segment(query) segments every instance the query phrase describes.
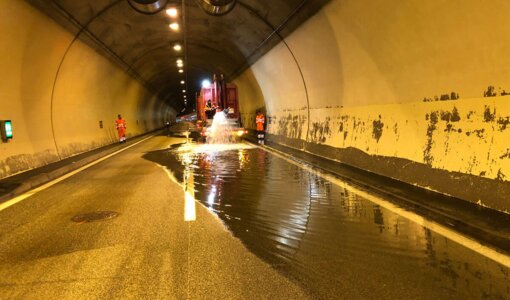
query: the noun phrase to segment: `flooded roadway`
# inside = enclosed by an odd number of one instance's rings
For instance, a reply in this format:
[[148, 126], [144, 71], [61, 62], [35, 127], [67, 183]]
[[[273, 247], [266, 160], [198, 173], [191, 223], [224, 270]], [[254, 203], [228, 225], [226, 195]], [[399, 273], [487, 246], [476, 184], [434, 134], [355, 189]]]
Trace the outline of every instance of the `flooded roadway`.
[[510, 299], [509, 269], [453, 241], [376, 204], [353, 192], [346, 184], [333, 183], [260, 148], [240, 144], [231, 146], [187, 145], [175, 146], [171, 149], [147, 153], [144, 157], [166, 167], [178, 180], [194, 190], [194, 197], [218, 216], [235, 236], [243, 242], [247, 248], [304, 288], [311, 297], [323, 299], [349, 298], [356, 299], [376, 298], [381, 299]]

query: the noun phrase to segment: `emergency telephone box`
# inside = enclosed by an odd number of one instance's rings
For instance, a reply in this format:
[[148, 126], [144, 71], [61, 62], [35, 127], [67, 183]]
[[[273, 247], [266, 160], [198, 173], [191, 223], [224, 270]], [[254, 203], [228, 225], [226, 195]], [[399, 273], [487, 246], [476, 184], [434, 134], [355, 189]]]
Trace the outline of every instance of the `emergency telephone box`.
[[0, 120], [0, 132], [1, 138], [3, 142], [7, 142], [9, 140], [13, 138], [13, 134], [12, 121], [10, 120]]

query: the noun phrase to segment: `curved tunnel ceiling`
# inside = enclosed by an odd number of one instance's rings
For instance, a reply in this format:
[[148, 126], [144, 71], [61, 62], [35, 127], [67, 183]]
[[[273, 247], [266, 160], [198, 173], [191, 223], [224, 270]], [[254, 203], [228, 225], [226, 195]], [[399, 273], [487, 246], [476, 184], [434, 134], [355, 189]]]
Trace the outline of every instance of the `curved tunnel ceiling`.
[[[176, 20], [181, 25], [178, 31], [171, 30], [168, 25], [174, 21], [164, 10], [155, 14], [143, 14], [133, 9], [127, 0], [90, 0], [86, 1], [66, 0], [26, 0], [31, 4], [51, 17], [71, 32], [78, 39], [88, 44], [137, 79], [162, 100], [169, 102], [179, 113], [186, 107], [189, 112], [194, 104], [195, 93], [199, 92], [201, 79], [217, 74], [224, 74], [227, 79], [232, 79], [278, 43], [282, 37], [287, 35], [330, 0], [237, 0], [236, 4], [230, 12], [221, 16], [212, 16], [201, 9], [196, 0], [168, 1], [167, 7], [177, 7], [179, 14]], [[181, 80], [186, 80], [188, 107], [184, 105]], [[179, 74], [176, 62], [180, 58], [184, 60], [184, 74]], [[172, 48], [175, 43], [183, 45], [183, 49], [178, 53]]]

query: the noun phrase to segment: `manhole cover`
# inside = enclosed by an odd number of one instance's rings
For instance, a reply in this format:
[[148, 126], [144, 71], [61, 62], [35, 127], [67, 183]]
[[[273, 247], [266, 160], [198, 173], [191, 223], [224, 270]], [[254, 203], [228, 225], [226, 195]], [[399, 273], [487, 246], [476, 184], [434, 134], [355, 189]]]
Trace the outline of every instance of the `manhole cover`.
[[114, 218], [118, 216], [118, 213], [113, 211], [97, 211], [95, 212], [87, 213], [74, 216], [71, 220], [78, 223], [84, 223], [98, 221], [110, 219]]

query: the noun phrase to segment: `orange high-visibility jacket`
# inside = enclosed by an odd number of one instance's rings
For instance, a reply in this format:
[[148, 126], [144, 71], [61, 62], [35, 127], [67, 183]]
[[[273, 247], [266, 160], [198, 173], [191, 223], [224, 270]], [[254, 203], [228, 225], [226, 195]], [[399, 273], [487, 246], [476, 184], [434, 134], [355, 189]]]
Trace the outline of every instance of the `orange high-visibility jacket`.
[[115, 121], [117, 130], [118, 130], [119, 137], [123, 137], [125, 134], [127, 126], [126, 125], [126, 121], [123, 119], [116, 119]]
[[262, 131], [264, 130], [264, 126], [265, 118], [263, 114], [260, 114], [256, 116], [256, 130], [258, 131]]

